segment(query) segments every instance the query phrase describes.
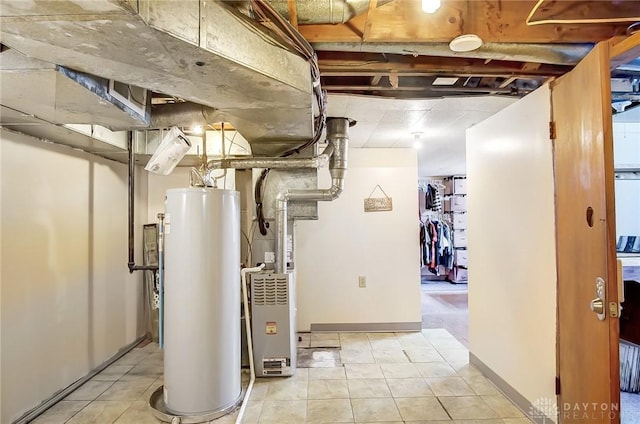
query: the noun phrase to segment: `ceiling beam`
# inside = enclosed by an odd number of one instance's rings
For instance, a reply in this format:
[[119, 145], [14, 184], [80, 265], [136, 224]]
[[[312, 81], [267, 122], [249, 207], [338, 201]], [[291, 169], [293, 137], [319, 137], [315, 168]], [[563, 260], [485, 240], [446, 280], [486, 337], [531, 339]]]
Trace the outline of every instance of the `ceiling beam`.
[[[460, 35], [472, 33], [476, 34], [486, 42], [511, 42], [532, 43], [561, 42], [565, 43], [601, 41], [624, 34], [628, 23], [609, 23], [582, 25], [554, 24], [530, 26], [526, 24], [527, 15], [536, 4], [536, 0], [485, 0], [481, 1], [449, 0], [443, 3], [441, 8], [433, 15], [422, 12], [419, 1], [411, 0], [396, 0], [376, 8], [374, 14], [362, 14], [353, 19], [346, 25], [300, 25], [300, 32], [309, 42], [360, 42], [364, 33], [368, 42], [447, 42]], [[606, 16], [611, 14], [618, 6], [611, 2], [593, 2], [588, 11], [595, 16]], [[578, 1], [562, 1], [563, 5], [569, 6], [573, 3], [587, 4], [592, 2]]]
[[289, 19], [291, 24], [294, 28], [298, 29], [297, 8], [296, 4], [296, 0], [287, 0], [287, 3], [289, 15]]
[[505, 79], [499, 86], [499, 88], [504, 88], [506, 87], [515, 81], [518, 78], [512, 77]]
[[[374, 91], [385, 92], [389, 91], [410, 92], [419, 92], [464, 93], [495, 93], [510, 94], [514, 92], [509, 88], [483, 87], [441, 87], [427, 86], [423, 87], [407, 86], [392, 87], [382, 86], [350, 85], [323, 85], [323, 89], [331, 92], [335, 91], [344, 92], [363, 91], [367, 92]], [[529, 90], [524, 91], [529, 93]]]
[[640, 8], [636, 1], [604, 1], [600, 0], [578, 1], [559, 1], [550, 0], [542, 2], [530, 19], [531, 24], [567, 23], [580, 24], [592, 23], [605, 20], [611, 22], [625, 22], [629, 23], [633, 22], [640, 21]]
[[[394, 73], [399, 77], [451, 77], [465, 78], [470, 77], [489, 78], [493, 77], [500, 78], [527, 79], [538, 79], [548, 77], [548, 75], [534, 74], [520, 74], [514, 76], [514, 72], [497, 73], [477, 72], [468, 73], [462, 72], [457, 72], [453, 73], [449, 72], [437, 71], [429, 72], [425, 71], [413, 72], [401, 71]], [[377, 85], [382, 77], [387, 77], [393, 73], [389, 71], [327, 71], [321, 73], [321, 77], [371, 77], [371, 85]]]
[[377, 7], [377, 0], [369, 0], [369, 5], [366, 16], [363, 34], [362, 41], [367, 41], [370, 33], [373, 22], [373, 16]]
[[610, 50], [611, 58], [611, 68], [613, 69], [619, 66], [640, 58], [640, 31], [612, 45]]
[[326, 76], [332, 76], [387, 75], [395, 71], [400, 75], [441, 75], [445, 74], [475, 76], [516, 76], [520, 77], [543, 76], [559, 76], [571, 70], [572, 66], [540, 64], [523, 64], [519, 62], [493, 60], [487, 64], [483, 59], [422, 56], [395, 55], [391, 54], [318, 51], [318, 58], [321, 75]]

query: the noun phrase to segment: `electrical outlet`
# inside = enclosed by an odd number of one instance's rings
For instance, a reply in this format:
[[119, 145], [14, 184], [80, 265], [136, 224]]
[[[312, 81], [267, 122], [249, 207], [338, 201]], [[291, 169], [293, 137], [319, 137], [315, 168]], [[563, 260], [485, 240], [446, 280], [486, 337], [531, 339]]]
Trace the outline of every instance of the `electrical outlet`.
[[358, 278], [359, 288], [366, 288], [366, 277], [364, 276], [359, 276]]

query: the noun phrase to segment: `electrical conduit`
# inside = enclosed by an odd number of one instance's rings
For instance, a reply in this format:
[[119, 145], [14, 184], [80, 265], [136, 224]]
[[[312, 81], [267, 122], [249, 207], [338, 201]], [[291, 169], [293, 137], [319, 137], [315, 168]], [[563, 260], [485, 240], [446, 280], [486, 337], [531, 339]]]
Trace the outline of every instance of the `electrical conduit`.
[[261, 264], [260, 266], [251, 268], [242, 268], [241, 273], [243, 303], [247, 341], [250, 370], [250, 381], [244, 396], [243, 401], [236, 419], [235, 424], [241, 424], [251, 393], [255, 380], [255, 373], [252, 341], [251, 324], [248, 301], [246, 274], [261, 271], [265, 266], [265, 264]]

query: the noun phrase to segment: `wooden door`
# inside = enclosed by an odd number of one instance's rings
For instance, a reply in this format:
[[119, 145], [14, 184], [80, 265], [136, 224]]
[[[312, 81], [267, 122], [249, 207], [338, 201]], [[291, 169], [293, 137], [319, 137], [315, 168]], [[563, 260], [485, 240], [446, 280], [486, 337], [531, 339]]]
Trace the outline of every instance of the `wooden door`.
[[[558, 365], [560, 381], [560, 423], [619, 423], [619, 322], [609, 313], [609, 302], [617, 303], [613, 153], [611, 102], [609, 64], [609, 45], [601, 42], [575, 69], [552, 84], [552, 113], [556, 131], [554, 146], [556, 201], [558, 292]], [[601, 321], [590, 308], [590, 301], [596, 297], [596, 281], [599, 276], [604, 280], [606, 317]]]

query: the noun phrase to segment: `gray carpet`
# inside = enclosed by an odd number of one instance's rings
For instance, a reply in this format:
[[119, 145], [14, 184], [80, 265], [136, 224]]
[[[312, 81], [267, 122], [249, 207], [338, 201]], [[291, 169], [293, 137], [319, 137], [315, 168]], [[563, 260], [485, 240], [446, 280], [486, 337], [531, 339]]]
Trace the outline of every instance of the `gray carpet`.
[[640, 394], [634, 394], [625, 392], [621, 392], [621, 424], [635, 424], [640, 423]]
[[447, 281], [428, 280], [423, 277], [421, 281], [421, 285], [424, 291], [433, 292], [443, 292], [454, 291], [459, 292], [467, 291], [469, 285], [460, 283], [456, 284], [451, 283]]

